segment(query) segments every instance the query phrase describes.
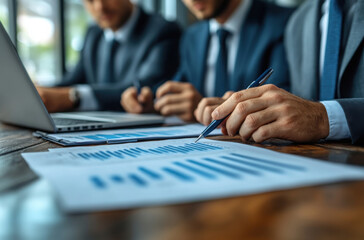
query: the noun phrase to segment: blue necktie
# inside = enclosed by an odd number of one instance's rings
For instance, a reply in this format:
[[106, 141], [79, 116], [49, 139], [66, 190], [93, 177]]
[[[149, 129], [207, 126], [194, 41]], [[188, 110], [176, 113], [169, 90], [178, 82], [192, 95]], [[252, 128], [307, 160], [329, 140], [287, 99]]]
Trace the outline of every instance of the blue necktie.
[[215, 67], [215, 96], [218, 97], [222, 97], [227, 90], [229, 82], [228, 69], [227, 63], [228, 57], [227, 51], [226, 40], [227, 38], [230, 34], [227, 30], [223, 29], [219, 29], [217, 32], [217, 36], [218, 34], [220, 48], [218, 58]]
[[339, 61], [340, 49], [342, 25], [343, 17], [340, 0], [330, 0], [329, 11], [329, 18], [325, 54], [323, 70], [320, 83], [320, 100], [331, 100], [335, 98], [336, 86], [337, 81], [338, 77], [339, 67]]
[[100, 70], [101, 72], [99, 76], [100, 76], [99, 83], [108, 83], [115, 82], [114, 69], [114, 62], [115, 54], [119, 45], [117, 40], [113, 39], [115, 40], [109, 41], [107, 42], [105, 51], [103, 55], [102, 61], [100, 64]]

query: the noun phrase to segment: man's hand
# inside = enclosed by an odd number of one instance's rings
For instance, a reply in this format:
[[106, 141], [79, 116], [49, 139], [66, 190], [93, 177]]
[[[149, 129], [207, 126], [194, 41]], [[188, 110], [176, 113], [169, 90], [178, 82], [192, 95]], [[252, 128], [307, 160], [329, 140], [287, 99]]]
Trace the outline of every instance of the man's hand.
[[320, 103], [305, 100], [295, 96], [273, 85], [265, 85], [260, 87], [245, 90], [235, 93], [227, 100], [223, 104], [216, 108], [212, 114], [213, 119], [220, 119], [231, 113], [230, 117], [223, 123], [222, 129], [223, 133], [232, 136], [239, 134], [244, 142], [252, 138], [256, 142], [262, 142], [272, 138], [276, 138], [299, 142], [307, 142], [316, 141], [327, 137], [329, 133], [329, 125], [327, 113], [325, 107]]
[[140, 94], [138, 96], [137, 89], [134, 87], [130, 87], [124, 91], [121, 97], [121, 104], [125, 111], [132, 113], [138, 114], [143, 113], [148, 113], [153, 112], [155, 111], [153, 105], [153, 94], [150, 88], [148, 87], [143, 87], [141, 90]]
[[156, 93], [157, 101], [154, 106], [156, 110], [160, 112], [162, 115], [167, 116], [176, 115], [183, 120], [188, 122], [195, 121], [193, 113], [196, 108], [202, 97], [198, 91], [189, 83], [184, 83], [178, 82], [168, 81], [159, 88]]
[[74, 104], [70, 99], [70, 92], [71, 88], [69, 87], [51, 88], [41, 87], [37, 87], [38, 92], [44, 104], [49, 112], [59, 112], [68, 111], [72, 110], [74, 106], [72, 105]]
[[198, 105], [197, 109], [193, 112], [196, 118], [196, 120], [205, 125], [209, 125], [212, 121], [212, 117], [211, 115], [214, 110], [231, 96], [234, 93], [232, 91], [226, 92], [222, 98], [217, 97], [203, 98]]

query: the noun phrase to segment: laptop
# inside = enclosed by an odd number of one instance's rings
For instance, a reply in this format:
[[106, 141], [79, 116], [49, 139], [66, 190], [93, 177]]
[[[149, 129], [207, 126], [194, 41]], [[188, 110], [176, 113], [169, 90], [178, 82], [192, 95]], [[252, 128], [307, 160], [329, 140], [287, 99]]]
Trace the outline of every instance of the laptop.
[[146, 114], [140, 115], [115, 112], [76, 112], [49, 114], [19, 57], [17, 52], [1, 22], [0, 23], [0, 121], [11, 124], [52, 133], [112, 128], [161, 124], [164, 122], [164, 117], [153, 114]]

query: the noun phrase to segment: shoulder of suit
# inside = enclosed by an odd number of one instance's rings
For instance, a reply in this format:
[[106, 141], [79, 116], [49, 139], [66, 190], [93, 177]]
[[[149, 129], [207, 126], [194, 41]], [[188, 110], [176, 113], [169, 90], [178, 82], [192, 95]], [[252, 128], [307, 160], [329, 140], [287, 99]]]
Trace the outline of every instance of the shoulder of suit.
[[286, 36], [288, 32], [294, 31], [299, 29], [303, 26], [302, 20], [303, 22], [306, 17], [305, 17], [310, 10], [315, 7], [316, 1], [318, 0], [305, 0], [300, 6], [291, 16], [287, 25], [286, 32]]

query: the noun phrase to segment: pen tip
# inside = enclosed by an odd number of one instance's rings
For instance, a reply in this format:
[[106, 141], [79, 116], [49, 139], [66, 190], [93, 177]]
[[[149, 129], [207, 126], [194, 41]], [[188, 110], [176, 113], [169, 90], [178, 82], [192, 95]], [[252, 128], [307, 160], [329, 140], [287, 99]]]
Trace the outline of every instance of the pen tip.
[[200, 135], [195, 141], [196, 144], [202, 137], [202, 135]]

